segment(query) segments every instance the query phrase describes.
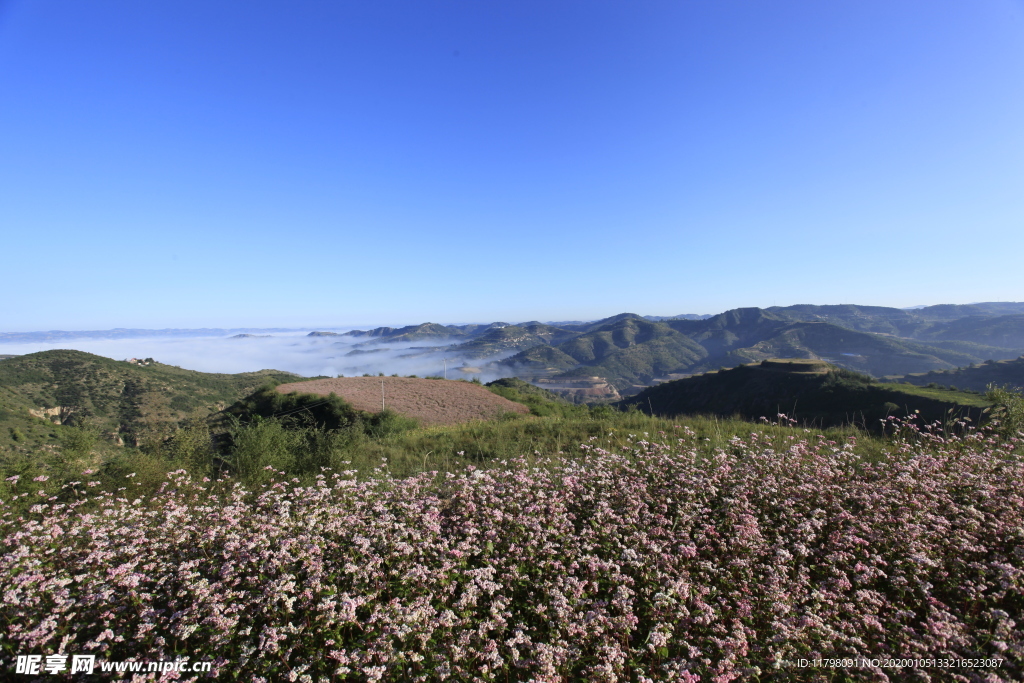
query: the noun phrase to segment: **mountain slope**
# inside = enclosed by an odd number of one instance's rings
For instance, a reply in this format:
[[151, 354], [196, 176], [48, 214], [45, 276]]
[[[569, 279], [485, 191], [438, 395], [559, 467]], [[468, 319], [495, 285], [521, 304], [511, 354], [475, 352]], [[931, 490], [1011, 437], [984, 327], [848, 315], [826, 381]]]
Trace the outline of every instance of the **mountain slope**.
[[989, 385], [1006, 386], [1020, 390], [1024, 385], [1024, 356], [1010, 360], [988, 360], [983, 363], [954, 369], [907, 375], [899, 378], [899, 381], [921, 386], [935, 384], [982, 392], [986, 390]]
[[113, 439], [133, 443], [167, 434], [183, 419], [197, 409], [207, 412], [237, 400], [268, 381], [296, 381], [297, 374], [269, 370], [237, 374], [200, 373], [154, 362], [140, 365], [77, 351], [54, 350], [20, 356], [0, 361], [0, 443], [9, 446], [17, 442], [15, 430], [29, 441], [43, 442], [51, 440], [52, 424], [56, 422], [67, 424], [85, 421]]
[[465, 332], [457, 327], [453, 326], [447, 326], [434, 323], [424, 323], [417, 325], [411, 325], [400, 328], [381, 327], [370, 330], [353, 330], [346, 333], [347, 336], [362, 337], [392, 342], [419, 341], [431, 339], [443, 339], [465, 336]]
[[717, 356], [729, 353], [732, 350], [752, 345], [772, 335], [790, 323], [788, 319], [765, 310], [757, 308], [742, 308], [730, 310], [703, 320], [694, 321], [690, 320], [668, 321], [666, 324], [700, 344], [710, 356]]
[[663, 323], [653, 322], [627, 314], [612, 317], [612, 322], [606, 323], [555, 347], [542, 347], [522, 352], [506, 360], [505, 364], [522, 367], [525, 371], [545, 372], [569, 370], [560, 376], [565, 378], [597, 376], [605, 378], [620, 390], [690, 366], [707, 356], [707, 352], [697, 343]]
[[835, 425], [854, 422], [874, 429], [889, 414], [904, 415], [918, 410], [925, 421], [948, 419], [951, 410], [979, 421], [987, 404], [980, 396], [958, 392], [923, 392], [915, 388], [874, 382], [869, 377], [820, 362], [771, 358], [755, 365], [748, 365], [665, 383], [648, 389], [620, 403], [624, 406], [635, 406], [643, 411], [661, 415], [698, 414], [737, 415], [756, 420], [763, 416], [775, 421], [778, 412], [808, 424]]
[[549, 345], [552, 340], [561, 341], [571, 339], [577, 335], [573, 332], [538, 323], [521, 326], [517, 325], [509, 325], [501, 327], [492, 327], [476, 338], [457, 345], [452, 351], [474, 359], [487, 357], [511, 351], [523, 351], [536, 346]]
[[810, 323], [801, 322], [788, 324], [772, 336], [746, 348], [736, 349], [730, 354], [731, 363], [721, 363], [727, 365], [775, 357], [822, 359], [841, 367], [878, 376], [883, 376], [950, 368], [984, 360], [989, 356], [1006, 358], [1016, 356], [1013, 351], [973, 345], [968, 343], [931, 343], [914, 341], [857, 331], [824, 322]]
[[922, 340], [965, 341], [995, 347], [1024, 349], [1024, 315], [1007, 315], [991, 318], [968, 317], [946, 322], [936, 323], [918, 333], [915, 338]]

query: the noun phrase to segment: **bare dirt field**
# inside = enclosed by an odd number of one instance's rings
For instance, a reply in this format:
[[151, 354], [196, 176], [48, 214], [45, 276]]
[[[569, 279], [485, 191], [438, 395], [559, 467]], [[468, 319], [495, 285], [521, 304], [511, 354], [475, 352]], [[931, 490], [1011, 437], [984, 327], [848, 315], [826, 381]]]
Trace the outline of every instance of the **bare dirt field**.
[[423, 425], [455, 424], [475, 420], [492, 419], [506, 412], [529, 413], [527, 407], [494, 394], [482, 386], [462, 381], [388, 377], [348, 377], [342, 378], [313, 380], [279, 385], [275, 390], [285, 394], [295, 392], [327, 395], [333, 392], [360, 410], [379, 413], [381, 406], [381, 380], [384, 381], [385, 408], [416, 418]]

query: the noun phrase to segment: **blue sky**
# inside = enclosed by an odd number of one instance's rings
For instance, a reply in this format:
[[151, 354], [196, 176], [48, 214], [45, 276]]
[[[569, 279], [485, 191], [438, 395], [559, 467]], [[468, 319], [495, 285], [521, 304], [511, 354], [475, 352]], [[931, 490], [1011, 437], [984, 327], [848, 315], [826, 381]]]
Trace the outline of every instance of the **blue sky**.
[[856, 303], [897, 306], [1024, 299], [1024, 3], [1020, 0], [745, 1], [459, 1], [289, 2], [0, 0], [0, 249], [4, 290], [0, 307], [0, 331], [126, 327], [332, 326], [442, 322], [592, 319], [625, 311], [661, 315], [800, 303]]

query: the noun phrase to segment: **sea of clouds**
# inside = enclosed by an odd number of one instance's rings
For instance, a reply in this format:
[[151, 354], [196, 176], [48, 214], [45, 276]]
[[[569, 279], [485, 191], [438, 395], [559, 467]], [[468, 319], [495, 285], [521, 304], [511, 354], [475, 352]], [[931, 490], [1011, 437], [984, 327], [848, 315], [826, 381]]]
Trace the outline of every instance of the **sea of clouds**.
[[269, 369], [288, 371], [304, 376], [350, 376], [365, 374], [433, 375], [444, 376], [447, 358], [447, 377], [451, 379], [479, 377], [483, 382], [512, 375], [511, 371], [497, 363], [505, 354], [483, 359], [468, 359], [461, 356], [450, 341], [433, 340], [414, 343], [390, 344], [346, 335], [310, 337], [307, 330], [254, 337], [150, 337], [107, 339], [85, 338], [43, 342], [13, 342], [0, 344], [0, 354], [19, 355], [54, 349], [74, 349], [118, 360], [150, 358], [162, 363], [202, 372], [235, 373]]

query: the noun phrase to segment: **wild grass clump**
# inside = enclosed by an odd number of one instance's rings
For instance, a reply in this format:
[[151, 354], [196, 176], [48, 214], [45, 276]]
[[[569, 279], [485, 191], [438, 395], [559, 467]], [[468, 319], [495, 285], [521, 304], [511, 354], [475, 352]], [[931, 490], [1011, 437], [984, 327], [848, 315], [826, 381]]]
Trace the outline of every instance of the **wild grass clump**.
[[[252, 488], [192, 480], [182, 469], [148, 501], [134, 497], [131, 476], [120, 491], [94, 493], [66, 503], [35, 480], [12, 482], [16, 496], [36, 502], [23, 514], [6, 499], [0, 509], [0, 573], [7, 579], [0, 606], [5, 632], [0, 648], [8, 662], [14, 654], [96, 653], [98, 660], [214, 660], [214, 675], [220, 680], [484, 681], [778, 681], [911, 679], [926, 674], [952, 681], [1013, 681], [1024, 675], [1024, 470], [1018, 437], [976, 432], [948, 435], [899, 424], [886, 456], [874, 463], [857, 454], [855, 440], [767, 425], [708, 450], [709, 438], [686, 424], [662, 434], [628, 432], [613, 451], [606, 435], [589, 437], [561, 457], [522, 458], [452, 473], [357, 480], [353, 471], [319, 473], [307, 484], [270, 467], [265, 482]], [[999, 661], [999, 665], [837, 670], [797, 664], [800, 659], [845, 658]]]

